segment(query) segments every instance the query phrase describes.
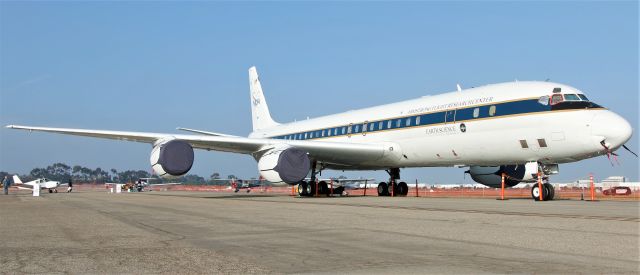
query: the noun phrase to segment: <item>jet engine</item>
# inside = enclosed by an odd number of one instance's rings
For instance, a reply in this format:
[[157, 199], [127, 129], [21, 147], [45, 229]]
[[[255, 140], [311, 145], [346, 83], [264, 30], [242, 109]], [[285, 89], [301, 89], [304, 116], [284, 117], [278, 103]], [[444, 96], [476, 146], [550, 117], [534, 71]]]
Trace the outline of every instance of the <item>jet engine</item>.
[[307, 152], [294, 147], [287, 147], [275, 148], [271, 149], [262, 155], [258, 161], [258, 166], [261, 176], [272, 183], [278, 183], [297, 184], [305, 178], [309, 172], [311, 167], [310, 161]]
[[485, 166], [471, 166], [467, 172], [469, 173], [474, 181], [487, 186], [495, 188], [501, 188], [502, 173], [505, 173], [505, 187], [512, 187], [521, 182], [530, 182], [536, 180], [538, 169], [538, 164], [534, 162], [523, 165], [511, 165], [493, 166], [489, 167]]
[[194, 159], [194, 154], [192, 146], [188, 143], [184, 141], [172, 139], [173, 140], [162, 141], [155, 144], [151, 152], [150, 161], [152, 168], [157, 175], [161, 177], [177, 177], [186, 174], [192, 167]]

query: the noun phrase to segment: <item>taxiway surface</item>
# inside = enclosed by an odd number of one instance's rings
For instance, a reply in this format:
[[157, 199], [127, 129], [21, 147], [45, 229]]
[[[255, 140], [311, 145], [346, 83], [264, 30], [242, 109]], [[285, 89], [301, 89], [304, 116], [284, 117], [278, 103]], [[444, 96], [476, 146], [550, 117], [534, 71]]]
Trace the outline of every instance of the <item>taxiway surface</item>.
[[606, 202], [562, 201], [537, 202], [527, 199], [500, 201], [489, 199], [397, 198], [379, 197], [317, 198], [220, 193], [161, 192], [115, 194], [93, 191], [67, 194], [46, 194], [38, 198], [23, 193], [0, 197], [0, 273], [281, 273], [608, 273], [638, 273], [640, 269], [640, 204], [636, 202]]

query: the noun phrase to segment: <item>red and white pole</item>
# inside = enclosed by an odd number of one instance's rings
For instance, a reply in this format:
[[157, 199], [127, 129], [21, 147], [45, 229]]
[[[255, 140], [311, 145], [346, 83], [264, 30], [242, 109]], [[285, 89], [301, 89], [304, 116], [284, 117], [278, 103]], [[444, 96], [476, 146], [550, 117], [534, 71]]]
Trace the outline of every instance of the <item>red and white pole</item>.
[[538, 175], [537, 173], [538, 179], [538, 185], [539, 197], [539, 201], [543, 201], [544, 200], [543, 193], [544, 193], [542, 187], [542, 181], [541, 174], [538, 170]]
[[594, 175], [590, 174], [590, 189], [591, 201], [595, 201], [595, 188], [594, 183], [593, 176]]

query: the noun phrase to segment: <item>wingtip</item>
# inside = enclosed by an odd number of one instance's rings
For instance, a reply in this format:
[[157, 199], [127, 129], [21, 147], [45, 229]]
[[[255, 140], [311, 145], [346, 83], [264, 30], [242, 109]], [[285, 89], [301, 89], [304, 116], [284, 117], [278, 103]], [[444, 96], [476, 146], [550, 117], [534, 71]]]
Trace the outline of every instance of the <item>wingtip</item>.
[[6, 125], [5, 128], [11, 129], [15, 128], [15, 125]]

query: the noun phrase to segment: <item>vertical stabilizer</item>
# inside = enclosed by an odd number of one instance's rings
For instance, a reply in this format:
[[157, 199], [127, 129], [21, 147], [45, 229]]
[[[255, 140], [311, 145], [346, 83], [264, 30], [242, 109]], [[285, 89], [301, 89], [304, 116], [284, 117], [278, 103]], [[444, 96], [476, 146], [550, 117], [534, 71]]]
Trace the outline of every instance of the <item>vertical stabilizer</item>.
[[23, 183], [17, 175], [13, 175], [13, 178], [14, 184], [21, 184]]
[[262, 89], [258, 74], [255, 66], [249, 69], [250, 93], [252, 116], [253, 132], [279, 125], [271, 117]]

